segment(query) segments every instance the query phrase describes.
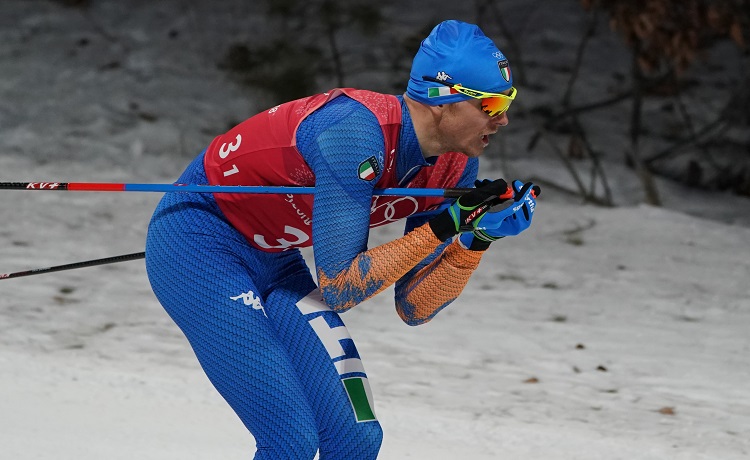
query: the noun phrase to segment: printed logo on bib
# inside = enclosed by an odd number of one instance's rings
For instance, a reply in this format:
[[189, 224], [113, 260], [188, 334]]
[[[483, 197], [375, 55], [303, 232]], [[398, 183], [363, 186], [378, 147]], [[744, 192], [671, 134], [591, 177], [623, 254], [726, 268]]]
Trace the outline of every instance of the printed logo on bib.
[[419, 202], [413, 197], [400, 197], [396, 198], [388, 197], [374, 196], [372, 202], [371, 207], [370, 226], [373, 227], [395, 222], [401, 219], [409, 216], [415, 213], [419, 210]]
[[367, 181], [371, 181], [377, 177], [380, 173], [380, 167], [377, 160], [375, 156], [371, 156], [371, 157], [359, 164], [358, 175], [360, 179]]

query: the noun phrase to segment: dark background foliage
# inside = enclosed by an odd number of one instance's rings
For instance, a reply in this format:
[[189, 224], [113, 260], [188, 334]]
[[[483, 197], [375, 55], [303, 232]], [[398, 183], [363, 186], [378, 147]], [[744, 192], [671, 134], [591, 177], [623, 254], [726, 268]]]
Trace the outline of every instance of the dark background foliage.
[[[391, 93], [404, 91], [409, 65], [421, 39], [438, 21], [450, 17], [478, 23], [509, 57], [520, 96], [512, 111], [515, 128], [508, 133], [517, 140], [509, 145], [493, 146], [487, 156], [498, 159], [523, 155], [556, 155], [570, 175], [570, 181], [553, 185], [594, 203], [614, 204], [607, 172], [613, 162], [627, 165], [640, 180], [645, 201], [657, 205], [661, 202], [655, 175], [688, 185], [750, 196], [750, 143], [748, 107], [750, 100], [747, 41], [750, 36], [750, 8], [748, 0], [476, 0], [450, 9], [440, 4], [389, 0], [374, 2], [359, 0], [261, 0], [248, 3], [246, 13], [262, 18], [263, 28], [249, 38], [230, 39], [225, 47], [214, 50], [215, 64], [269, 105], [339, 86], [361, 87]], [[596, 123], [601, 117], [621, 119], [619, 132], [604, 132]], [[85, 11], [96, 0], [50, 0]], [[575, 22], [561, 23], [554, 14], [561, 8], [574, 12]], [[238, 16], [229, 31], [241, 28], [248, 17]]]

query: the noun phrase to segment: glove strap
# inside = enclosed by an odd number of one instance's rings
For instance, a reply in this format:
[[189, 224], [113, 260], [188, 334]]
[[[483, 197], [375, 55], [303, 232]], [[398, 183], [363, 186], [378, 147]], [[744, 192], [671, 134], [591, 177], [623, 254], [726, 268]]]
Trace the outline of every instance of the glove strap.
[[473, 234], [475, 239], [478, 239], [490, 243], [502, 238], [503, 238], [503, 236], [497, 237], [490, 235], [485, 231], [484, 230], [476, 229], [478, 230], [474, 230]]
[[482, 240], [477, 237], [475, 233], [468, 232], [462, 233], [459, 237], [459, 241], [462, 247], [468, 250], [473, 251], [481, 252], [485, 251], [490, 247], [491, 241]]

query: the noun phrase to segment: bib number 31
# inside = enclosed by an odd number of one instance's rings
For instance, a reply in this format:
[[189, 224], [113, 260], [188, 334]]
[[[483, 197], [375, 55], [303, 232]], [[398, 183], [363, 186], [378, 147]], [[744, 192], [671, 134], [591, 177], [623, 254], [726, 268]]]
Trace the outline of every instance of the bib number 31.
[[[221, 159], [226, 159], [230, 154], [238, 149], [241, 145], [242, 137], [240, 134], [237, 134], [234, 142], [230, 143], [223, 143], [220, 148], [218, 154]], [[235, 164], [233, 164], [231, 169], [223, 172], [224, 177], [230, 176], [239, 172], [239, 170]]]

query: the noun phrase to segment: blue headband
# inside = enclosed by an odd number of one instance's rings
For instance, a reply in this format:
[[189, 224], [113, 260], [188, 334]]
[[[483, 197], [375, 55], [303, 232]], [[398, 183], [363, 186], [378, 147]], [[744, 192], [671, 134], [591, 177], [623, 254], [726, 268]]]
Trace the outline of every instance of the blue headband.
[[410, 79], [407, 86], [407, 95], [412, 99], [428, 105], [437, 105], [458, 102], [469, 99], [466, 95], [456, 93], [448, 87], [435, 82], [425, 81], [421, 77], [427, 76], [481, 91], [499, 93], [512, 88], [512, 76], [508, 62], [503, 54], [487, 36], [475, 25], [455, 20], [448, 20], [438, 24], [422, 42], [412, 64]]

